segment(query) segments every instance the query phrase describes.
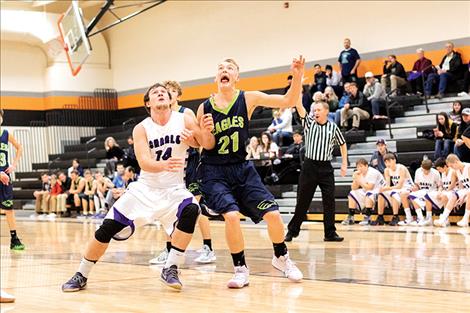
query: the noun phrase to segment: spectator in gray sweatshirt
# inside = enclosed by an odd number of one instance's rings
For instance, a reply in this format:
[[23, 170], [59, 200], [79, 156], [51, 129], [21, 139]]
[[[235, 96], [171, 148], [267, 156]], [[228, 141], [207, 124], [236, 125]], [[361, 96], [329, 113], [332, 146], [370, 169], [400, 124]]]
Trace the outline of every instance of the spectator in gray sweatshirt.
[[385, 99], [386, 93], [384, 87], [378, 81], [374, 76], [372, 72], [367, 72], [365, 75], [366, 83], [364, 87], [363, 94], [371, 103], [373, 119], [380, 119], [387, 118], [387, 116], [380, 115], [380, 109], [385, 107], [386, 103]]

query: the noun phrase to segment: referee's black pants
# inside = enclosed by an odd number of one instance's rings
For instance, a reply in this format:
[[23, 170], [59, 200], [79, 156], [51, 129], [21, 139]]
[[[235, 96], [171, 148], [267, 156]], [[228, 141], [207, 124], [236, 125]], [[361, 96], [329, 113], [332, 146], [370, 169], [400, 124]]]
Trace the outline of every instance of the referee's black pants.
[[335, 191], [334, 170], [330, 161], [316, 161], [306, 158], [300, 175], [297, 194], [297, 202], [294, 215], [288, 226], [288, 230], [295, 236], [299, 235], [301, 224], [305, 219], [317, 186], [319, 186], [321, 190], [324, 214], [323, 220], [325, 237], [330, 237], [334, 236], [336, 231], [335, 224]]

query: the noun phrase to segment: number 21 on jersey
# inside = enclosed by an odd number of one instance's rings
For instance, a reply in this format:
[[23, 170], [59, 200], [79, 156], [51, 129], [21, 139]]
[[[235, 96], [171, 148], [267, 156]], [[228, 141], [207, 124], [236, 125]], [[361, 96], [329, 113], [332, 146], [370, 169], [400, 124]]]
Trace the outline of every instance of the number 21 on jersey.
[[219, 154], [227, 154], [230, 152], [229, 149], [230, 142], [232, 142], [232, 152], [237, 152], [239, 148], [239, 132], [235, 132], [229, 136], [227, 135], [220, 137], [218, 144], [220, 147], [218, 151]]

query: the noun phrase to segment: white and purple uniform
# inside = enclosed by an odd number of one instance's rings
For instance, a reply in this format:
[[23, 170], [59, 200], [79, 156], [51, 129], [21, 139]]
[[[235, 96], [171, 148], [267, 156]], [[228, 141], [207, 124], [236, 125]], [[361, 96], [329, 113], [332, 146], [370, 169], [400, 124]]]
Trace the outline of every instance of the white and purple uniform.
[[[116, 235], [115, 239], [121, 240], [129, 238], [137, 227], [159, 220], [168, 235], [171, 235], [182, 210], [191, 203], [198, 204], [193, 195], [186, 189], [184, 178], [185, 174], [183, 169], [177, 172], [162, 171], [157, 173], [153, 173], [142, 170], [138, 181], [131, 183], [125, 193], [116, 202], [105, 218], [112, 219], [129, 226]], [[147, 136], [147, 141], [152, 157], [157, 161], [166, 160], [172, 157], [185, 159], [189, 146], [181, 141], [181, 134], [185, 127], [184, 114], [172, 111], [169, 121], [163, 126], [156, 123], [149, 117], [140, 123], [145, 129]]]
[[441, 183], [441, 180], [439, 172], [436, 169], [432, 168], [429, 170], [428, 174], [425, 174], [423, 169], [419, 168], [415, 174], [415, 184], [419, 187], [419, 191], [410, 192], [409, 199], [413, 201], [421, 208], [425, 208], [425, 197], [428, 193], [433, 191], [437, 191]]
[[400, 164], [396, 164], [395, 171], [388, 169], [389, 174], [391, 182], [391, 186], [397, 186], [400, 180], [401, 180], [401, 176], [400, 172], [403, 168], [405, 172], [405, 180], [403, 184], [401, 189], [394, 189], [383, 192], [379, 194], [382, 195], [390, 208], [392, 203], [392, 198], [396, 200], [399, 203], [401, 203], [400, 192], [411, 192], [414, 185], [413, 180], [412, 182], [411, 176], [408, 170], [404, 165]]
[[355, 202], [359, 210], [363, 210], [365, 208], [365, 204], [366, 198], [369, 198], [375, 202], [375, 198], [379, 191], [381, 187], [385, 186], [385, 181], [382, 174], [377, 170], [371, 167], [369, 167], [366, 174], [363, 179], [363, 183], [373, 184], [373, 189], [366, 191], [365, 189], [361, 188], [355, 190], [351, 190], [348, 196], [352, 198]]
[[[441, 209], [446, 205], [447, 201], [445, 201], [455, 194], [455, 189], [457, 188], [450, 189], [452, 182], [452, 178], [455, 172], [452, 168], [448, 168], [447, 173], [441, 173], [441, 177], [442, 191], [431, 191], [426, 194], [425, 199], [431, 202], [433, 208], [437, 209]], [[447, 197], [443, 198], [438, 197], [440, 195], [444, 195]]]
[[466, 199], [467, 196], [470, 191], [470, 179], [469, 175], [470, 163], [462, 163], [464, 164], [464, 168], [460, 171], [461, 170], [456, 170], [456, 172], [460, 186], [458, 190], [454, 191], [457, 196], [458, 202], [457, 200], [458, 205], [465, 203]]

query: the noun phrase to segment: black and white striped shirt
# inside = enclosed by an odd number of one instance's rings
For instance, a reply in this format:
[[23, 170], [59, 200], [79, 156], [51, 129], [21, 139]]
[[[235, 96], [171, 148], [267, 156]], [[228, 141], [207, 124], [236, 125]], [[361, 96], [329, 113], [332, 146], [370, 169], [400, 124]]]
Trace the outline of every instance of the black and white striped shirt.
[[307, 115], [304, 120], [305, 149], [306, 151], [305, 156], [310, 159], [317, 161], [331, 161], [333, 157], [333, 150], [335, 144], [341, 145], [346, 143], [346, 142], [339, 128], [335, 123], [328, 121], [324, 124], [318, 124], [311, 115]]

